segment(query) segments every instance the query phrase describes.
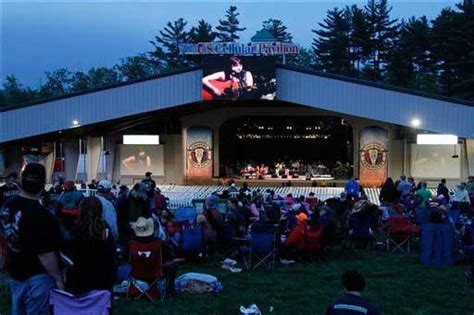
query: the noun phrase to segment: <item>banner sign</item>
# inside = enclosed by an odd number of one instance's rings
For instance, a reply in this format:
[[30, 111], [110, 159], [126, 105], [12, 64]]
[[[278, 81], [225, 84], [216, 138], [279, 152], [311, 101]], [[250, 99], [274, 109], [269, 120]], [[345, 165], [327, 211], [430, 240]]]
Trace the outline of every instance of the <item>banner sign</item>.
[[186, 158], [186, 175], [187, 183], [207, 183], [212, 180], [213, 166], [213, 133], [212, 129], [205, 127], [192, 127], [187, 129]]
[[388, 131], [379, 127], [366, 127], [360, 131], [360, 170], [359, 168], [360, 182], [366, 186], [374, 186], [379, 187], [386, 179], [388, 175], [388, 163], [387, 159], [388, 155]]
[[248, 55], [260, 55], [271, 56], [293, 54], [298, 54], [300, 50], [299, 46], [293, 43], [277, 42], [251, 42], [247, 43], [229, 42], [202, 42], [198, 43], [182, 43], [178, 45], [179, 49], [182, 54], [199, 55], [239, 55], [243, 56]]

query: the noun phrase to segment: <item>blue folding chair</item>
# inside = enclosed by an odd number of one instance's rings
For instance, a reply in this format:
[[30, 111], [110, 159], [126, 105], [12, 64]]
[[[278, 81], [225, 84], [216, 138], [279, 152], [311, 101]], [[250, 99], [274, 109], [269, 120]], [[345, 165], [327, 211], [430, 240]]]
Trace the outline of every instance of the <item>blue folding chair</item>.
[[177, 222], [187, 222], [191, 224], [194, 223], [194, 222], [196, 218], [196, 211], [192, 208], [178, 208], [174, 213], [176, 223]]
[[420, 240], [421, 242], [420, 259], [423, 264], [427, 266], [443, 266], [441, 265], [449, 266], [454, 265], [455, 261], [454, 254], [454, 232], [450, 224], [436, 224], [428, 223], [421, 226], [421, 236]]
[[453, 224], [457, 224], [459, 223], [460, 215], [460, 210], [449, 210], [448, 212], [448, 216], [453, 223]]
[[196, 255], [200, 253], [202, 248], [203, 234], [202, 228], [199, 226], [193, 227], [183, 228], [181, 235], [181, 247], [183, 254], [188, 255]]
[[[250, 250], [248, 258], [248, 269], [255, 269], [260, 266], [264, 266], [268, 269], [274, 269], [275, 264], [276, 252], [277, 228], [275, 225], [267, 224], [254, 224], [251, 229], [250, 236]], [[253, 258], [257, 260], [253, 266]]]
[[227, 215], [228, 209], [228, 201], [226, 200], [220, 200], [218, 201], [217, 202], [217, 208], [220, 213], [225, 217]]

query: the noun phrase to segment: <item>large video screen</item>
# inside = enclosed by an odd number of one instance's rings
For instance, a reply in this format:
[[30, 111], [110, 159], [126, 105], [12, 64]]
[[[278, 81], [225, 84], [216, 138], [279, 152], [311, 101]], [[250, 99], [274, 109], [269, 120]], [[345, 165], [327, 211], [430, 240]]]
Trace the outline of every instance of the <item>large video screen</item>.
[[202, 92], [204, 100], [208, 101], [213, 100], [256, 100], [260, 99], [269, 100], [274, 100], [276, 96], [276, 81], [275, 62], [272, 57], [228, 56], [208, 56], [203, 61], [203, 76], [202, 80], [203, 88]]
[[121, 175], [137, 175], [144, 176], [145, 173], [149, 171], [158, 176], [164, 175], [164, 157], [163, 146], [155, 145], [121, 145], [120, 150], [120, 169]]
[[437, 179], [441, 178], [452, 179], [457, 179], [461, 177], [461, 158], [452, 158], [453, 154], [460, 156], [461, 145], [420, 145], [412, 144], [410, 148], [411, 150], [411, 176], [427, 179]]

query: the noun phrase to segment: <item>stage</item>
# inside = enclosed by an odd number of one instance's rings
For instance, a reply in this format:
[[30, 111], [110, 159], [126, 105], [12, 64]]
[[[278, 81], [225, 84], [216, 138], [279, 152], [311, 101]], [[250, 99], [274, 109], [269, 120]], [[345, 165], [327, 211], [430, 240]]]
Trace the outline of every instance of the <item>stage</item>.
[[304, 187], [344, 187], [346, 180], [333, 179], [318, 179], [314, 178], [310, 180], [306, 180], [304, 176], [300, 176], [299, 178], [275, 178], [255, 179], [233, 178], [213, 178], [213, 184], [218, 185], [227, 185], [232, 179], [238, 186], [242, 186], [243, 183], [247, 183], [251, 187], [256, 187], [269, 186], [273, 187], [282, 186], [286, 186], [291, 182], [291, 186]]

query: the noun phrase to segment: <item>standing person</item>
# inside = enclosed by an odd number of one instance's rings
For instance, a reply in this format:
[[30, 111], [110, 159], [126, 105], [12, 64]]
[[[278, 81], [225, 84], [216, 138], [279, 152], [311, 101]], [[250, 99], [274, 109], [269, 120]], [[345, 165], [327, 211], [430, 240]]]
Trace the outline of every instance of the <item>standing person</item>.
[[155, 206], [158, 213], [161, 213], [162, 211], [167, 209], [167, 198], [162, 194], [160, 189], [158, 188], [156, 188], [155, 193]]
[[5, 178], [5, 185], [1, 186], [0, 189], [0, 210], [4, 204], [5, 204], [7, 200], [18, 195], [20, 190], [17, 184], [16, 185], [17, 176], [18, 178], [17, 173], [13, 172], [8, 174]]
[[110, 231], [113, 236], [114, 240], [118, 240], [118, 236], [117, 217], [116, 210], [112, 202], [109, 198], [110, 198], [112, 186], [110, 181], [106, 180], [101, 180], [98, 184], [97, 197], [102, 205], [102, 219], [109, 225]]
[[470, 200], [469, 195], [466, 189], [466, 183], [461, 183], [455, 187], [452, 197], [453, 204], [452, 208], [461, 210], [462, 213], [468, 213], [469, 206], [470, 204]]
[[147, 194], [152, 195], [154, 194], [154, 191], [156, 187], [156, 183], [152, 178], [152, 172], [148, 171], [145, 174], [145, 179], [141, 180], [143, 181], [141, 182], [145, 184]]
[[417, 186], [413, 177], [411, 176], [409, 177], [408, 178], [408, 182], [411, 186], [411, 191], [412, 193], [416, 191], [417, 190], [416, 188]]
[[445, 199], [444, 199], [446, 203], [449, 203], [450, 200], [449, 191], [446, 185], [446, 179], [441, 179], [441, 180], [437, 188], [437, 196], [443, 195]]
[[8, 245], [7, 260], [7, 271], [11, 278], [12, 314], [49, 314], [49, 291], [56, 286], [59, 290], [64, 288], [58, 257], [59, 245], [59, 228], [52, 216], [39, 202], [40, 193], [44, 188], [46, 177], [46, 170], [41, 164], [29, 163], [21, 174], [21, 185], [19, 195], [9, 200], [5, 205], [4, 209], [7, 216], [4, 222], [4, 230]]
[[362, 274], [354, 270], [348, 270], [342, 276], [342, 284], [344, 288], [344, 295], [332, 301], [326, 311], [326, 315], [356, 315], [360, 314], [373, 315], [379, 315], [380, 313], [375, 306], [362, 297], [362, 291], [365, 289], [366, 283], [365, 279]]
[[408, 182], [405, 175], [401, 175], [400, 178], [400, 182], [397, 187], [397, 188], [400, 193], [400, 197], [403, 198], [408, 195], [411, 194], [412, 190], [412, 186], [411, 183]]
[[102, 202], [96, 197], [86, 197], [81, 202], [79, 206], [80, 210], [80, 215], [77, 223], [74, 227], [72, 232], [73, 236], [71, 241], [66, 244], [66, 252], [68, 256], [74, 264], [67, 269], [66, 284], [68, 291], [74, 294], [81, 294], [93, 290], [107, 290], [112, 291], [115, 277], [115, 245], [111, 231], [106, 221], [102, 220], [103, 214]]
[[418, 207], [419, 208], [423, 209], [427, 207], [429, 201], [432, 196], [431, 192], [427, 189], [427, 183], [423, 181], [421, 181], [420, 184], [420, 189], [416, 191], [415, 196], [419, 198], [420, 200]]

